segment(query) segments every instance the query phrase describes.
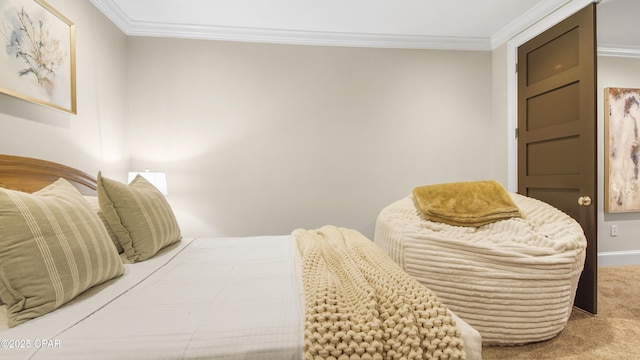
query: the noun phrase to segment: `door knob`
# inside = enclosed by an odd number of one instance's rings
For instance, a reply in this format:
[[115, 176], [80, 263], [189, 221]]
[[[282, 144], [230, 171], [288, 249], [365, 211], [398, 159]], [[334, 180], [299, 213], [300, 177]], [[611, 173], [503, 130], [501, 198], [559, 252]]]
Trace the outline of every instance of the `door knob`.
[[592, 201], [590, 197], [588, 196], [582, 196], [578, 198], [578, 204], [582, 206], [587, 206], [591, 205]]

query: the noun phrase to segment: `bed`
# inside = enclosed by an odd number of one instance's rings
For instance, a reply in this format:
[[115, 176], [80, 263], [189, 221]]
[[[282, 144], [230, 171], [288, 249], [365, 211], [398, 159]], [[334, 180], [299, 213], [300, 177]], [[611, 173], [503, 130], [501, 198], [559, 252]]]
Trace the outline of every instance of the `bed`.
[[[36, 210], [41, 202], [54, 201], [57, 210], [70, 216], [85, 216], [94, 232], [105, 238], [97, 240], [92, 234], [77, 237], [92, 240], [81, 246], [83, 256], [100, 258], [100, 272], [79, 260], [74, 260], [75, 273], [66, 277], [63, 270], [57, 275], [61, 284], [73, 284], [74, 293], [68, 296], [61, 285], [52, 290], [42, 276], [26, 280], [40, 265], [51, 276], [56, 254], [33, 264], [34, 252], [43, 250], [36, 236], [35, 245], [26, 252], [6, 221], [0, 221], [0, 297], [5, 304], [0, 307], [0, 359], [302, 359], [376, 359], [399, 358], [406, 352], [419, 358], [450, 359], [481, 359], [481, 338], [478, 332], [454, 314], [427, 288], [414, 281], [374, 244], [356, 231], [330, 226], [312, 230], [299, 229], [287, 235], [232, 238], [185, 239], [163, 220], [159, 222], [148, 246], [138, 241], [140, 223], [152, 222], [151, 218], [168, 219], [156, 203], [147, 214], [131, 213], [131, 217], [142, 216], [129, 223], [121, 217], [122, 230], [110, 223], [113, 211], [123, 216], [116, 198], [120, 192], [133, 194], [134, 201], [144, 202], [145, 184], [111, 184], [99, 174], [97, 179], [83, 172], [57, 163], [22, 157], [0, 155], [0, 188], [0, 217], [6, 220], [9, 198], [24, 212], [33, 199]], [[54, 295], [39, 302], [39, 295], [28, 296], [38, 283]], [[62, 257], [69, 263], [72, 244], [71, 240], [61, 248]], [[55, 234], [79, 235], [75, 225], [68, 231], [57, 229]], [[132, 239], [117, 246], [116, 241], [123, 231]], [[312, 275], [323, 268], [333, 268], [334, 272]], [[33, 234], [38, 227], [34, 220], [28, 223]], [[10, 250], [20, 254], [17, 260], [10, 258]], [[154, 197], [162, 205], [165, 197]], [[158, 240], [169, 234], [170, 241]]]

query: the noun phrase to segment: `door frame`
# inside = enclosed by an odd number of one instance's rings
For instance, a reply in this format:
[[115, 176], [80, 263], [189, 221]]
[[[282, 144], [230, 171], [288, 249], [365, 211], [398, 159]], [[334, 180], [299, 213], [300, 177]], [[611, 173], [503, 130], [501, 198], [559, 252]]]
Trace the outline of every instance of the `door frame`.
[[[518, 47], [562, 21], [592, 3], [597, 2], [597, 0], [569, 0], [563, 5], [562, 5], [550, 14], [522, 32], [510, 39], [507, 43], [507, 130], [508, 141], [507, 158], [508, 163], [507, 168], [507, 189], [513, 192], [517, 192], [518, 186], [517, 171], [518, 173], [518, 164], [517, 160], [518, 154], [516, 134], [518, 119], [517, 75], [516, 71], [517, 57], [517, 51]], [[600, 185], [596, 183], [596, 188]], [[599, 209], [595, 210], [599, 213]]]

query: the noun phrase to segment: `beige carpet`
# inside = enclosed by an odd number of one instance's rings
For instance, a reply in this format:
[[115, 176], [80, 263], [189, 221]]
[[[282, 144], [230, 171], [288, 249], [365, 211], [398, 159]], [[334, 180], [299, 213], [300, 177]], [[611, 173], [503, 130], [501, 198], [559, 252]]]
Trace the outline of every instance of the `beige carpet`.
[[524, 359], [547, 360], [545, 359], [564, 360], [610, 359], [623, 359], [636, 360], [640, 359], [640, 266], [612, 267], [600, 268], [598, 275], [598, 315], [591, 315], [578, 309], [574, 308], [565, 329], [555, 338], [547, 341], [515, 347], [483, 347], [483, 360]]

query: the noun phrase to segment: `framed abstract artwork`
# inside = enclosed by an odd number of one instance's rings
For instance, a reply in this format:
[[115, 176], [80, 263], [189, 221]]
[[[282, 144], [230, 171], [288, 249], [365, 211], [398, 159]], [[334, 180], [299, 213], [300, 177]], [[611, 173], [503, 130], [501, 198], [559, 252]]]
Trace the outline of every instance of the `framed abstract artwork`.
[[74, 24], [68, 19], [44, 1], [40, 0], [2, 0], [0, 4], [0, 40], [2, 44], [0, 54], [0, 92], [5, 94], [70, 113], [76, 114], [75, 53], [75, 41]]
[[606, 88], [604, 95], [605, 107], [605, 211], [611, 213], [640, 211], [640, 135], [639, 131], [640, 113], [640, 89], [624, 88]]

